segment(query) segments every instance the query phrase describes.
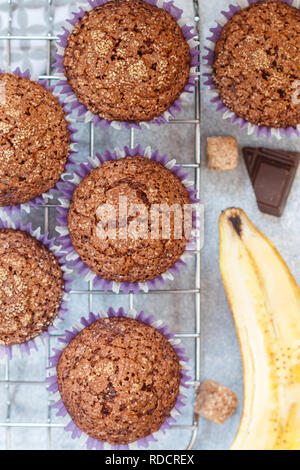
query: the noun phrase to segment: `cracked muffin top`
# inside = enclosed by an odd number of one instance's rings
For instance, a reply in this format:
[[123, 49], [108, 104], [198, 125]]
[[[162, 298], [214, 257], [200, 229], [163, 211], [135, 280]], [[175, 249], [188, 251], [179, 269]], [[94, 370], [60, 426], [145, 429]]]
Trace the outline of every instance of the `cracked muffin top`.
[[[75, 250], [94, 273], [106, 280], [120, 282], [142, 282], [155, 278], [169, 269], [183, 254], [190, 235], [188, 218], [192, 212], [189, 192], [178, 177], [160, 163], [141, 156], [128, 157], [105, 162], [84, 178], [74, 192], [68, 215], [68, 225], [70, 237]], [[170, 231], [162, 214], [170, 221]], [[112, 223], [116, 216], [116, 224]]]
[[27, 342], [44, 332], [54, 321], [59, 311], [64, 291], [63, 273], [54, 254], [45, 246], [26, 232], [10, 229], [0, 229], [0, 344], [5, 346]]
[[134, 319], [119, 317], [102, 318], [80, 332], [63, 351], [57, 366], [57, 375], [60, 394], [66, 409], [78, 427], [92, 438], [112, 444], [128, 444], [158, 431], [174, 407], [178, 396], [181, 376], [181, 367], [174, 349], [165, 337], [154, 328]]
[[62, 106], [57, 100], [52, 93], [36, 82], [10, 74], [0, 74], [0, 206], [11, 206], [27, 202], [53, 188], [63, 172], [69, 155], [70, 141], [68, 126]]
[[215, 85], [224, 104], [238, 115], [253, 124], [277, 128], [296, 127], [300, 122], [300, 101], [299, 97], [300, 85], [300, 10], [290, 6], [281, 1], [267, 1], [256, 3], [236, 13], [225, 25], [216, 44], [213, 71]]
[[109, 121], [147, 121], [162, 115], [179, 96], [183, 90], [189, 78], [191, 59], [190, 48], [184, 37], [180, 27], [172, 15], [163, 9], [139, 0], [120, 0], [119, 5], [114, 2], [108, 2], [85, 14], [81, 21], [76, 24], [68, 39], [63, 62], [66, 77], [79, 102], [83, 104], [93, 113]]

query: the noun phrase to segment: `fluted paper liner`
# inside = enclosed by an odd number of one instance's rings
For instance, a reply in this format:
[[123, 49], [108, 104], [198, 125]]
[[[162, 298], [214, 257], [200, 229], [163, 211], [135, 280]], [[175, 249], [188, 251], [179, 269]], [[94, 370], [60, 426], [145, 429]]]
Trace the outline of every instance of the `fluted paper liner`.
[[26, 354], [29, 355], [32, 350], [38, 350], [39, 345], [44, 344], [44, 339], [50, 336], [50, 333], [57, 330], [57, 326], [61, 321], [67, 310], [68, 294], [71, 289], [71, 278], [69, 274], [70, 272], [64, 262], [64, 256], [61, 251], [61, 247], [55, 243], [55, 239], [50, 239], [48, 233], [42, 234], [40, 228], [34, 230], [31, 223], [23, 226], [20, 220], [14, 223], [8, 218], [5, 220], [0, 219], [0, 229], [14, 229], [29, 233], [33, 237], [39, 241], [55, 254], [60, 266], [63, 271], [64, 289], [62, 300], [58, 314], [53, 323], [42, 334], [27, 342], [20, 344], [6, 346], [0, 345], [0, 361], [5, 359], [6, 355], [11, 360], [15, 354], [22, 355]]
[[73, 271], [77, 271], [79, 275], [84, 275], [86, 281], [93, 281], [94, 288], [100, 287], [105, 291], [111, 290], [117, 294], [121, 290], [125, 293], [132, 291], [136, 294], [140, 289], [147, 293], [150, 288], [154, 288], [159, 284], [165, 284], [166, 279], [173, 280], [175, 273], [179, 273], [181, 267], [186, 266], [186, 259], [191, 256], [188, 251], [195, 249], [195, 240], [200, 237], [198, 228], [200, 223], [196, 215], [196, 211], [193, 212], [193, 227], [192, 236], [187, 245], [186, 250], [177, 262], [167, 271], [161, 275], [151, 280], [141, 283], [136, 283], [118, 282], [109, 281], [98, 276], [82, 261], [79, 255], [75, 250], [70, 239], [68, 228], [68, 212], [73, 193], [78, 185], [92, 170], [108, 160], [113, 160], [127, 156], [131, 156], [140, 155], [149, 158], [162, 164], [176, 175], [186, 187], [189, 193], [191, 204], [195, 210], [199, 201], [196, 197], [197, 190], [192, 189], [193, 182], [187, 179], [188, 174], [184, 172], [182, 166], [176, 166], [176, 160], [169, 160], [167, 155], [160, 156], [158, 151], [152, 152], [150, 147], [143, 149], [140, 145], [133, 149], [126, 147], [122, 150], [117, 149], [112, 153], [108, 151], [103, 155], [97, 154], [95, 158], [88, 157], [88, 163], [83, 163], [74, 167], [73, 172], [68, 175], [69, 180], [59, 184], [59, 188], [63, 193], [63, 198], [59, 199], [60, 205], [57, 209], [59, 214], [57, 218], [57, 225], [56, 229], [59, 234], [58, 242], [62, 245], [63, 250], [67, 252], [66, 260]]
[[[47, 80], [39, 80], [34, 78], [31, 73], [29, 69], [23, 72], [18, 68], [11, 72], [0, 69], [0, 74], [7, 73], [11, 73], [18, 76], [22, 78], [26, 78], [30, 80], [35, 81], [40, 85], [44, 87], [47, 91], [51, 92], [62, 106], [65, 114], [66, 121], [69, 123], [68, 126], [70, 141], [70, 146], [68, 159], [65, 166], [65, 172], [67, 169], [69, 164], [75, 163], [73, 159], [76, 152], [76, 144], [79, 142], [75, 139], [75, 135], [78, 131], [72, 127], [66, 105], [58, 94], [54, 90], [54, 86], [49, 86]], [[20, 214], [22, 210], [28, 213], [32, 207], [36, 208], [40, 204], [45, 205], [48, 199], [53, 199], [54, 194], [58, 194], [59, 191], [57, 187], [58, 182], [62, 179], [63, 172], [61, 176], [52, 189], [49, 189], [47, 193], [42, 194], [31, 200], [25, 203], [12, 206], [4, 206], [3, 208], [8, 215], [10, 216], [15, 213]]]
[[107, 128], [111, 126], [116, 129], [120, 129], [122, 125], [128, 128], [141, 128], [141, 124], [155, 123], [159, 125], [168, 122], [169, 119], [175, 117], [175, 113], [181, 111], [181, 104], [187, 94], [193, 93], [196, 85], [196, 78], [198, 74], [199, 58], [200, 53], [198, 47], [199, 43], [195, 38], [194, 28], [185, 24], [182, 17], [183, 11], [174, 5], [174, 1], [152, 0], [143, 0], [148, 3], [164, 9], [170, 13], [176, 20], [180, 26], [183, 34], [190, 47], [191, 56], [192, 58], [190, 76], [188, 81], [180, 97], [159, 117], [147, 122], [142, 122], [108, 121], [99, 117], [88, 110], [85, 105], [81, 104], [77, 99], [76, 95], [68, 83], [64, 73], [63, 61], [64, 53], [70, 35], [76, 23], [80, 21], [86, 12], [96, 8], [105, 4], [109, 0], [88, 0], [87, 4], [78, 11], [73, 13], [73, 18], [67, 20], [63, 30], [63, 34], [59, 35], [59, 41], [57, 45], [56, 62], [57, 74], [61, 80], [56, 85], [62, 87], [61, 93], [67, 96], [65, 101], [68, 105], [68, 109], [72, 112], [76, 110], [77, 117], [83, 117], [86, 123], [93, 121], [96, 126], [100, 124]]
[[[88, 449], [95, 449], [99, 450], [108, 449], [127, 450], [141, 447], [148, 448], [150, 443], [158, 441], [161, 436], [176, 422], [176, 417], [181, 414], [182, 409], [185, 405], [185, 399], [184, 390], [189, 388], [188, 382], [190, 378], [188, 374], [189, 368], [187, 364], [188, 360], [185, 349], [181, 345], [181, 341], [174, 338], [174, 334], [169, 332], [167, 326], [160, 320], [156, 322], [154, 316], [147, 316], [144, 311], [138, 313], [132, 309], [127, 312], [121, 307], [117, 312], [111, 307], [105, 314], [102, 310], [99, 314], [90, 313], [88, 318], [82, 317], [79, 325], [74, 325], [71, 331], [66, 330], [64, 338], [60, 338], [61, 347], [57, 349], [53, 349], [54, 356], [50, 358], [50, 376], [46, 379], [49, 385], [47, 390], [52, 392], [57, 400], [53, 406], [57, 409], [57, 416], [61, 416], [65, 423], [65, 431], [72, 433], [72, 439], [80, 439], [81, 443], [86, 445]], [[158, 432], [156, 432], [132, 444], [115, 446], [102, 442], [90, 437], [79, 429], [68, 413], [60, 395], [57, 381], [56, 368], [63, 350], [78, 333], [84, 328], [104, 317], [122, 317], [133, 318], [157, 329], [171, 344], [176, 353], [181, 365], [181, 377], [179, 393], [176, 403], [169, 417], [165, 421]]]
[[[277, 128], [255, 125], [244, 119], [238, 116], [223, 103], [217, 91], [214, 83], [213, 74], [214, 53], [215, 47], [224, 26], [238, 11], [260, 1], [266, 1], [264, 0], [236, 0], [236, 4], [229, 4], [228, 10], [221, 12], [220, 18], [216, 20], [217, 26], [209, 30], [213, 34], [207, 38], [208, 43], [205, 48], [208, 52], [203, 58], [206, 71], [203, 75], [208, 79], [204, 83], [210, 90], [212, 97], [211, 101], [216, 107], [216, 111], [223, 113], [223, 119], [230, 119], [233, 125], [238, 125], [242, 129], [246, 129], [248, 134], [251, 135], [255, 133], [259, 137], [266, 136], [268, 139], [274, 136], [278, 139], [285, 137], [289, 138], [295, 134], [300, 137], [300, 122], [297, 127]], [[279, 0], [297, 8], [300, 8], [300, 0]]]

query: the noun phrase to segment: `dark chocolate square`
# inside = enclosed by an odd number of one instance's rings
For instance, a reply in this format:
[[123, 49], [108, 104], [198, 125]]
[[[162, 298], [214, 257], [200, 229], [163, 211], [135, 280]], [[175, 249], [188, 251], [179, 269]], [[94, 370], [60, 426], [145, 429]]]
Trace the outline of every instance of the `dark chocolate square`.
[[297, 168], [299, 163], [300, 153], [262, 148], [257, 148], [247, 147], [243, 149], [244, 157], [249, 175], [253, 186], [259, 209], [263, 212], [280, 217], [283, 211], [294, 180]]

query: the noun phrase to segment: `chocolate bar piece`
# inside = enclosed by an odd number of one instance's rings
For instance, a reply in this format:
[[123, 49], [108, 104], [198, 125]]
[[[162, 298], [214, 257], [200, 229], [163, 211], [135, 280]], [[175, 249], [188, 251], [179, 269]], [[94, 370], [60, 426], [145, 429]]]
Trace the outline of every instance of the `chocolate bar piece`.
[[300, 156], [300, 152], [287, 151], [264, 148], [260, 148], [244, 147], [243, 152], [244, 158], [247, 168], [255, 193], [259, 209], [265, 213], [280, 217], [282, 214], [296, 174]]

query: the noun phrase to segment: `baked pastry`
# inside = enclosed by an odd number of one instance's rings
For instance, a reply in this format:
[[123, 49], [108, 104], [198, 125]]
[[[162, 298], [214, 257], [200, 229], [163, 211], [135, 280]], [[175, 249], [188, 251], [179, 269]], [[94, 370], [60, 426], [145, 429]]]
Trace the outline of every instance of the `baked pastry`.
[[0, 75], [0, 90], [4, 89], [5, 93], [1, 93], [0, 106], [0, 206], [10, 206], [25, 203], [53, 188], [63, 172], [68, 158], [70, 147], [70, 139], [68, 126], [62, 106], [53, 95], [41, 85], [31, 80], [14, 75], [6, 73]]
[[191, 60], [190, 48], [184, 37], [180, 27], [172, 15], [165, 10], [140, 0], [121, 0], [117, 3], [110, 1], [86, 13], [75, 26], [68, 39], [63, 61], [65, 75], [79, 102], [87, 107], [89, 111], [109, 121], [148, 121], [161, 115], [178, 99], [189, 79]]
[[220, 97], [224, 104], [238, 116], [253, 124], [276, 128], [296, 127], [300, 122], [300, 101], [297, 96], [297, 86], [299, 92], [300, 68], [300, 10], [281, 1], [265, 1], [255, 3], [248, 7], [237, 12], [225, 25], [216, 44], [213, 69], [214, 82]]
[[111, 317], [98, 320], [80, 332], [63, 350], [57, 366], [57, 379], [61, 398], [67, 410], [77, 427], [94, 439], [116, 445], [130, 443], [143, 438], [159, 430], [161, 426], [174, 408], [178, 396], [181, 377], [181, 367], [174, 349], [164, 336], [153, 327], [134, 319], [119, 317]]
[[0, 344], [5, 346], [24, 343], [40, 335], [53, 323], [58, 314], [64, 291], [63, 273], [54, 254], [45, 246], [26, 232], [10, 229], [0, 229]]
[[[189, 192], [177, 176], [160, 163], [141, 156], [128, 156], [122, 159], [106, 161], [83, 179], [74, 191], [68, 215], [68, 223], [69, 235], [74, 248], [84, 263], [100, 277], [110, 281], [123, 282], [143, 282], [159, 276], [173, 266], [183, 253], [190, 236], [187, 216], [191, 207]], [[170, 221], [170, 231], [163, 221], [162, 212]], [[179, 208], [180, 213], [171, 210], [175, 207]], [[158, 218], [153, 217], [152, 209], [161, 211], [153, 213]]]

